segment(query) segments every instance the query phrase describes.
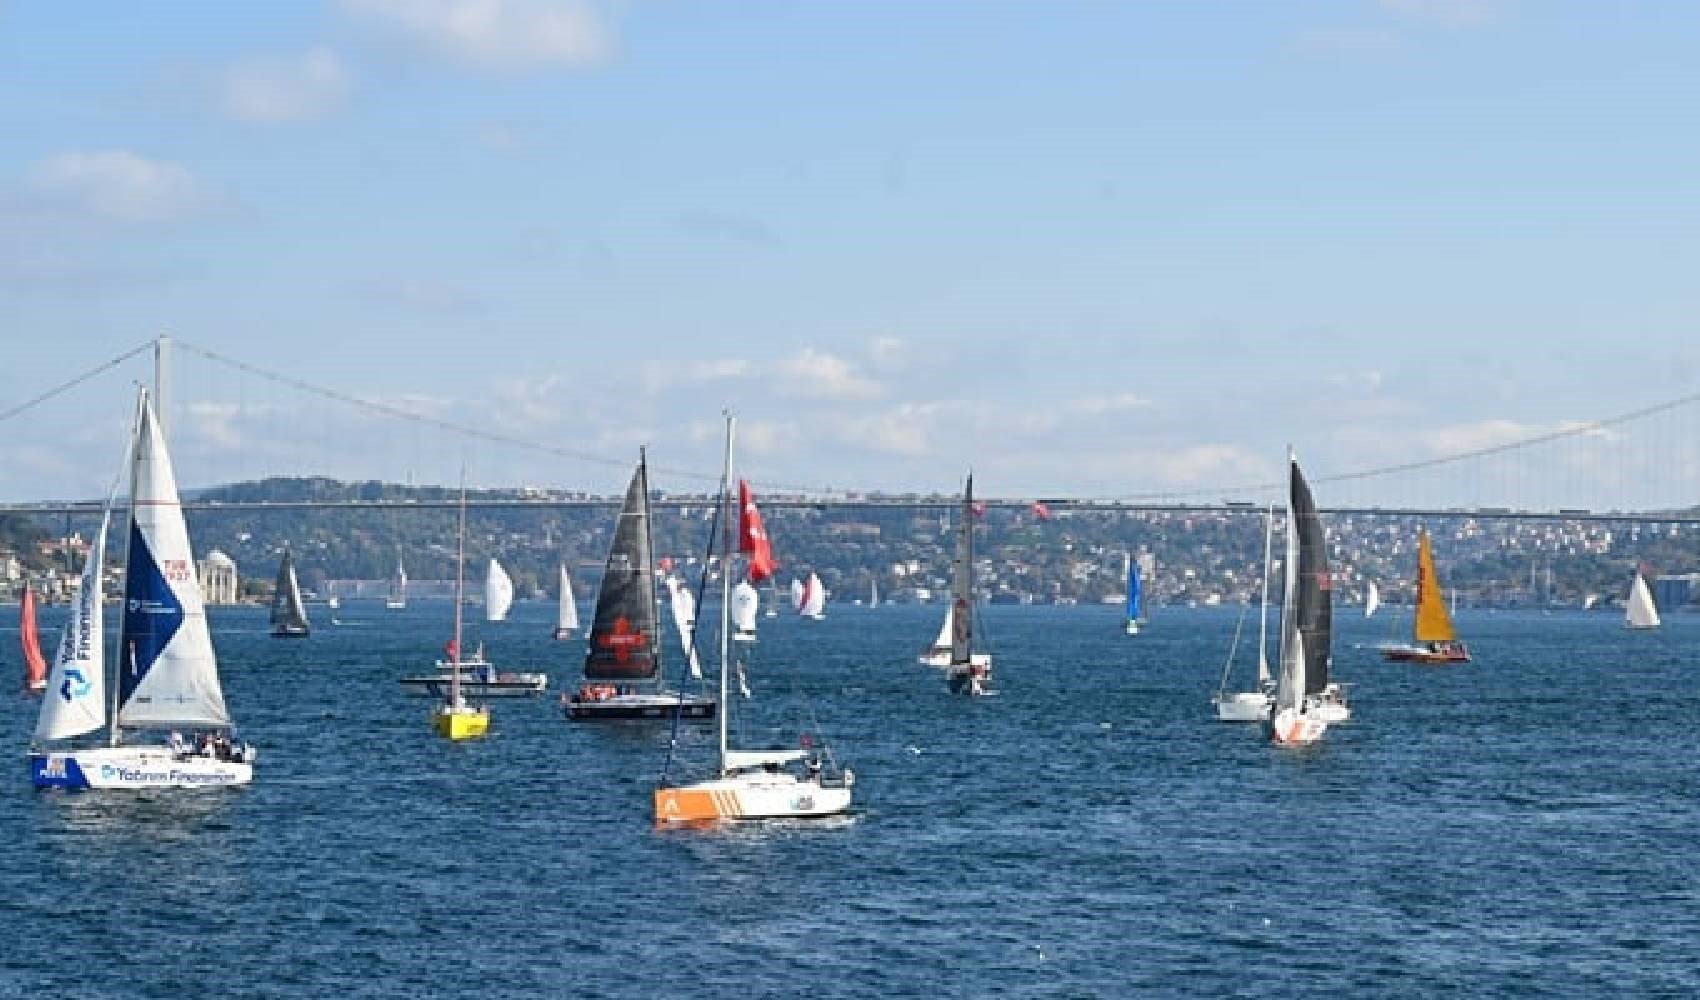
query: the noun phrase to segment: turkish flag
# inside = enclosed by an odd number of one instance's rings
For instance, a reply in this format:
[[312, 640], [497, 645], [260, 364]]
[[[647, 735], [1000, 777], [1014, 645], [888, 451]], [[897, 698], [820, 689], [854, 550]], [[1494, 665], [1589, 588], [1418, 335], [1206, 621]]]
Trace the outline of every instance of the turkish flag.
[[1049, 509], [1043, 502], [1035, 501], [1031, 506], [1031, 510], [1035, 517], [1040, 521], [1048, 521], [1051, 517], [1051, 513]]
[[748, 575], [751, 583], [759, 583], [774, 574], [779, 567], [772, 554], [770, 539], [767, 534], [747, 481], [741, 479], [739, 484], [740, 504], [739, 551], [749, 557]]

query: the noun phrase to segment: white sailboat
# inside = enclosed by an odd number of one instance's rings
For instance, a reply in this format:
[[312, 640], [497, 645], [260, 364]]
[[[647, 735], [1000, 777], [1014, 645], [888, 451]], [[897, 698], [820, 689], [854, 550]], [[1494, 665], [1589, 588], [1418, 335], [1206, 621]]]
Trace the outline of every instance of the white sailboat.
[[385, 607], [389, 609], [404, 609], [406, 605], [407, 574], [398, 554], [398, 562], [395, 575], [392, 579], [390, 591], [386, 599]]
[[949, 660], [945, 669], [951, 692], [978, 696], [988, 694], [992, 668], [990, 655], [983, 653], [976, 656], [973, 651], [974, 616], [974, 564], [973, 549], [974, 505], [971, 473], [966, 480], [952, 574]]
[[496, 558], [490, 558], [485, 583], [485, 616], [487, 622], [504, 622], [514, 600], [514, 585], [510, 576]]
[[1372, 616], [1381, 605], [1379, 590], [1375, 581], [1369, 581], [1367, 585], [1364, 613], [1366, 619]]
[[793, 605], [798, 614], [802, 617], [814, 620], [824, 619], [824, 606], [827, 599], [823, 584], [816, 573], [810, 572], [806, 580], [793, 579], [792, 586]]
[[[166, 444], [145, 389], [140, 390], [130, 452], [130, 524], [126, 553], [124, 613], [116, 640], [112, 712], [109, 720], [99, 699], [99, 546], [92, 548], [77, 611], [70, 621], [54, 665], [36, 734], [39, 741], [69, 739], [109, 726], [107, 746], [65, 750], [35, 749], [29, 755], [33, 784], [39, 788], [76, 789], [194, 787], [248, 784], [252, 779], [256, 749], [233, 738], [234, 725], [223, 696], [195, 564]], [[170, 734], [163, 743], [125, 743], [137, 733]], [[186, 744], [180, 733], [186, 729], [201, 733]]]
[[733, 588], [731, 617], [734, 628], [733, 640], [741, 642], [755, 642], [757, 637], [757, 622], [760, 600], [758, 590], [747, 580], [742, 580]]
[[1638, 569], [1634, 575], [1628, 599], [1626, 604], [1625, 627], [1638, 630], [1655, 629], [1660, 627], [1661, 621], [1654, 601], [1644, 576]]
[[553, 635], [556, 640], [570, 639], [579, 626], [579, 618], [571, 581], [564, 563], [559, 569], [559, 582], [558, 619]]
[[870, 594], [868, 604], [869, 609], [877, 609], [880, 605], [880, 599], [877, 578], [870, 580]]
[[[854, 775], [847, 767], [828, 774], [830, 759], [825, 759], [812, 747], [741, 750], [730, 747], [726, 711], [719, 716], [718, 774], [705, 781], [669, 785], [665, 777], [653, 794], [654, 821], [658, 824], [709, 824], [733, 820], [817, 818], [841, 814], [850, 808]], [[720, 631], [720, 703], [727, 704], [731, 655], [731, 572], [721, 572], [722, 592]], [[734, 418], [728, 415], [722, 503], [730, 521]]]
[[[1257, 687], [1255, 691], [1227, 692], [1227, 683], [1235, 651], [1231, 646], [1216, 696], [1213, 700], [1219, 721], [1228, 722], [1260, 722], [1269, 718], [1273, 699], [1274, 685], [1267, 657], [1267, 636], [1268, 584], [1271, 569], [1273, 518], [1273, 507], [1266, 510], [1262, 579], [1259, 586], [1260, 598], [1257, 664]], [[1235, 645], [1237, 646], [1238, 631], [1236, 627]]]
[[1313, 744], [1322, 738], [1330, 722], [1328, 707], [1332, 635], [1331, 579], [1326, 550], [1326, 534], [1312, 496], [1294, 456], [1289, 452], [1290, 479], [1287, 524], [1280, 664], [1270, 728], [1271, 739], [1278, 745], [1292, 746]]

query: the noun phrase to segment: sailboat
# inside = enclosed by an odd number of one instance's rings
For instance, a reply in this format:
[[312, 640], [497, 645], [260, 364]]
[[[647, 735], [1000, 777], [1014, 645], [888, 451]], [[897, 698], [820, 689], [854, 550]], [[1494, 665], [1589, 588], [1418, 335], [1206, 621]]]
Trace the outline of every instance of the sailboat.
[[871, 609], [877, 609], [880, 605], [880, 599], [877, 578], [870, 580], [870, 594], [867, 606]]
[[572, 584], [564, 564], [559, 567], [559, 591], [558, 620], [553, 635], [555, 640], [569, 639], [579, 627], [579, 619], [576, 602], [574, 598]]
[[487, 622], [504, 622], [514, 600], [514, 587], [512, 579], [496, 558], [491, 558], [488, 567], [485, 586], [485, 614]]
[[457, 535], [457, 570], [454, 606], [454, 635], [449, 643], [448, 686], [442, 701], [431, 716], [432, 728], [437, 734], [453, 741], [482, 737], [488, 734], [490, 714], [487, 706], [470, 704], [463, 690], [463, 665], [460, 659], [464, 594], [466, 514], [464, 476], [460, 497], [459, 523]]
[[824, 619], [825, 590], [817, 574], [811, 571], [806, 580], [792, 579], [792, 596], [794, 609], [802, 617], [814, 620]]
[[29, 694], [38, 694], [45, 690], [47, 683], [47, 665], [40, 649], [36, 616], [36, 604], [32, 588], [26, 583], [20, 599], [20, 642], [25, 670], [22, 689]]
[[1631, 629], [1656, 629], [1661, 625], [1660, 618], [1650, 591], [1643, 574], [1637, 569], [1634, 575], [1628, 599], [1626, 604], [1625, 627]]
[[734, 627], [733, 640], [741, 642], [755, 642], [757, 637], [757, 620], [760, 600], [758, 590], [747, 580], [742, 580], [733, 589], [731, 619]]
[[974, 615], [974, 571], [973, 548], [974, 506], [971, 473], [966, 480], [952, 574], [950, 654], [945, 674], [952, 693], [965, 693], [976, 696], [988, 694], [992, 667], [989, 653], [976, 658], [972, 650]]
[[270, 615], [270, 633], [273, 637], [286, 638], [304, 638], [310, 635], [310, 627], [294, 567], [291, 551], [286, 544], [281, 561], [275, 585]]
[[1307, 745], [1322, 739], [1330, 720], [1327, 708], [1332, 635], [1331, 580], [1326, 548], [1326, 533], [1295, 456], [1289, 451], [1290, 479], [1284, 571], [1284, 594], [1278, 677], [1270, 726], [1271, 739], [1278, 745]]
[[1409, 643], [1386, 643], [1379, 647], [1385, 659], [1392, 661], [1437, 664], [1467, 662], [1470, 658], [1466, 645], [1458, 640], [1437, 578], [1428, 533], [1424, 529], [1419, 533], [1416, 607], [1413, 623], [1413, 640]]
[[641, 455], [618, 518], [598, 593], [583, 670], [584, 683], [565, 703], [567, 717], [576, 720], [668, 719], [676, 713], [690, 719], [712, 719], [716, 709], [716, 700], [696, 693], [668, 690], [664, 676], [655, 572], [652, 556], [651, 525], [646, 461]]
[[[112, 714], [108, 718], [102, 699], [99, 565], [107, 528], [105, 521], [86, 563], [77, 605], [68, 621], [50, 677], [35, 736], [39, 746], [109, 728], [107, 746], [64, 750], [32, 749], [29, 766], [35, 787], [61, 789], [195, 787], [248, 784], [252, 779], [256, 748], [233, 739], [233, 722], [224, 699], [189, 539], [169, 455], [145, 388], [140, 389], [130, 449], [130, 525], [126, 550], [124, 611], [115, 646]], [[170, 733], [164, 743], [125, 743], [126, 736], [137, 732]], [[201, 730], [201, 736], [185, 744], [181, 729]]]
[[1124, 553], [1124, 575], [1127, 581], [1125, 633], [1130, 636], [1139, 634], [1145, 621], [1144, 602], [1139, 564], [1133, 558], [1131, 553]]
[[1381, 605], [1379, 590], [1375, 581], [1368, 581], [1364, 609], [1364, 615], [1366, 619], [1372, 616]]
[[[705, 824], [733, 820], [816, 818], [841, 814], [850, 808], [854, 775], [847, 767], [829, 775], [822, 757], [806, 740], [802, 747], [755, 750], [732, 749], [729, 738], [727, 712], [719, 718], [717, 775], [704, 781], [668, 785], [666, 774], [652, 796], [655, 824]], [[721, 572], [722, 593], [720, 631], [720, 701], [727, 699], [731, 653], [731, 572]], [[723, 515], [730, 521], [734, 418], [728, 414], [722, 504]], [[729, 536], [729, 522], [722, 531]]]
[[405, 609], [406, 603], [407, 575], [398, 554], [398, 562], [395, 575], [392, 579], [390, 590], [384, 606], [389, 609]]
[[689, 674], [693, 680], [701, 681], [703, 676], [698, 655], [693, 642], [693, 636], [696, 625], [696, 603], [692, 591], [676, 576], [670, 575], [664, 580], [669, 596], [669, 605], [681, 643], [681, 649], [687, 660]]
[[[1259, 586], [1260, 598], [1257, 664], [1257, 691], [1231, 693], [1227, 691], [1227, 680], [1233, 661], [1234, 650], [1231, 646], [1216, 696], [1213, 700], [1219, 721], [1232, 722], [1260, 722], [1269, 718], [1274, 695], [1274, 684], [1267, 657], [1267, 635], [1268, 583], [1271, 569], [1273, 518], [1273, 508], [1266, 510], [1262, 579]], [[1236, 626], [1236, 646], [1238, 633]]]

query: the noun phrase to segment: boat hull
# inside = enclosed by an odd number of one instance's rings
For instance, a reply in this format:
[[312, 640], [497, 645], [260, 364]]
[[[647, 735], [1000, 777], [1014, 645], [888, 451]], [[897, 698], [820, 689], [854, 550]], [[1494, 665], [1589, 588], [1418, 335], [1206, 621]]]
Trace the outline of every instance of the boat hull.
[[274, 628], [269, 635], [274, 638], [307, 638], [310, 634], [310, 630], [303, 628], [299, 629], [284, 627], [282, 628]]
[[[251, 761], [223, 760], [213, 757], [175, 752], [167, 747], [127, 747], [121, 746], [54, 752], [30, 753], [29, 758], [32, 782], [37, 789], [86, 790], [174, 788], [199, 788], [244, 785], [252, 782], [253, 768]], [[245, 749], [245, 755], [251, 758], [253, 750]]]
[[487, 708], [451, 708], [445, 705], [432, 714], [432, 730], [444, 738], [457, 741], [484, 737], [488, 733], [490, 718]]
[[626, 694], [595, 700], [573, 698], [567, 701], [564, 707], [567, 718], [577, 721], [621, 721], [640, 720], [661, 721], [670, 720], [676, 713], [681, 718], [691, 720], [713, 720], [716, 716], [716, 704], [714, 700], [691, 694]]
[[1269, 719], [1272, 705], [1272, 700], [1270, 696], [1261, 692], [1241, 692], [1219, 696], [1214, 701], [1218, 720], [1225, 722], [1262, 722]]
[[990, 690], [991, 672], [989, 655], [983, 663], [971, 661], [967, 666], [954, 665], [947, 668], [947, 682], [952, 693], [979, 696], [988, 694]]
[[1270, 736], [1273, 743], [1280, 746], [1303, 746], [1313, 744], [1321, 740], [1329, 723], [1311, 713], [1301, 713], [1289, 708], [1275, 713], [1270, 725]]
[[1396, 662], [1406, 662], [1435, 665], [1469, 662], [1471, 658], [1467, 648], [1461, 643], [1435, 647], [1404, 645], [1381, 646], [1380, 650], [1385, 660]]
[[[547, 691], [547, 675], [542, 673], [499, 674], [494, 680], [480, 680], [471, 678], [463, 674], [460, 681], [460, 689], [463, 697], [479, 699], [506, 697], [533, 697], [541, 695]], [[452, 678], [447, 674], [433, 676], [404, 678], [400, 682], [407, 694], [443, 698], [449, 697]]]
[[849, 782], [828, 785], [781, 772], [756, 775], [741, 774], [682, 787], [657, 789], [654, 793], [654, 812], [657, 825], [691, 825], [743, 820], [823, 818], [845, 813], [851, 805], [852, 791]]
[[[918, 656], [918, 662], [922, 665], [942, 669], [947, 669], [951, 667], [950, 652], [948, 647], [941, 652], [931, 651], [923, 653]], [[971, 665], [989, 670], [991, 666], [991, 653], [972, 653], [970, 659]]]

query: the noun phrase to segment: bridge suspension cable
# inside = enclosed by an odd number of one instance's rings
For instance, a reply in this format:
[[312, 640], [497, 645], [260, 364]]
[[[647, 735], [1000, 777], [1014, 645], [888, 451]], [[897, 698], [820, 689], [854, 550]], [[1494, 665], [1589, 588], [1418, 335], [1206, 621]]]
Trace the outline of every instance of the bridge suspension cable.
[[126, 362], [140, 354], [154, 349], [157, 338], [148, 341], [23, 402], [14, 405], [0, 412], [0, 422], [14, 418]]

